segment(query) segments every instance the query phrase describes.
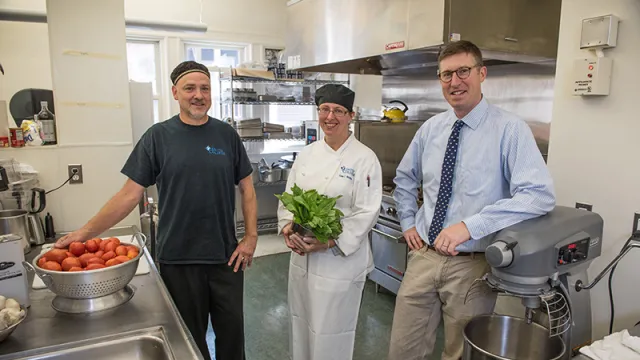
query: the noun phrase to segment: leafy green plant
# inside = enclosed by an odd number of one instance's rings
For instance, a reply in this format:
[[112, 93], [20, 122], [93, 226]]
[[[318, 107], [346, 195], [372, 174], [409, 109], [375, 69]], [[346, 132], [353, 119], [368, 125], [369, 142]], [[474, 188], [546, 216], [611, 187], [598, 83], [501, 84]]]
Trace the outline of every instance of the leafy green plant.
[[344, 215], [339, 209], [335, 208], [336, 201], [342, 196], [333, 198], [320, 194], [315, 190], [310, 190], [304, 191], [295, 183], [292, 189], [292, 193], [285, 192], [279, 195], [275, 195], [294, 216], [294, 222], [312, 231], [320, 243], [327, 243], [329, 239], [337, 239], [342, 232], [342, 225], [340, 221]]

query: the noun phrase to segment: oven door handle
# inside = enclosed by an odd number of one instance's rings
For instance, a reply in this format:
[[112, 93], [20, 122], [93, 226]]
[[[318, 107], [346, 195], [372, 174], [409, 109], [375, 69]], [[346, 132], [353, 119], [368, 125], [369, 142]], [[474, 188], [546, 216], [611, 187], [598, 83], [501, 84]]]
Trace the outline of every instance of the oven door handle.
[[388, 234], [375, 228], [372, 228], [372, 231], [377, 233], [392, 240], [397, 243], [406, 243], [406, 242], [403, 235], [399, 237], [395, 237]]

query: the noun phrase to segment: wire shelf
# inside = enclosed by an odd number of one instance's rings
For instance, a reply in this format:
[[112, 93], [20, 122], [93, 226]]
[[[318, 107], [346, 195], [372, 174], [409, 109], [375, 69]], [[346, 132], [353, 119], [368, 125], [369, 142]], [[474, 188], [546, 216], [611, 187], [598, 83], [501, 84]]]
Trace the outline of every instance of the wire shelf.
[[340, 84], [347, 85], [350, 83], [347, 81], [325, 80], [318, 80], [296, 79], [277, 79], [273, 80], [257, 78], [243, 77], [236, 77], [230, 78], [222, 78], [219, 80], [229, 82], [229, 81], [245, 83], [275, 84], [288, 85], [317, 85], [336, 84]]
[[242, 142], [294, 142], [298, 142], [305, 141], [306, 139], [302, 137], [280, 138], [275, 138], [255, 137], [241, 137]]
[[305, 102], [283, 101], [235, 101], [225, 100], [220, 103], [227, 105], [233, 104], [242, 105], [284, 105], [288, 106], [303, 105], [307, 106], [316, 104], [313, 102]]
[[[268, 218], [266, 219], [259, 219], [257, 222], [257, 229], [259, 233], [261, 233], [277, 231], [278, 227], [278, 218]], [[238, 234], [244, 234], [245, 230], [245, 226], [243, 221], [239, 221], [236, 225], [236, 230]]]
[[286, 185], [287, 181], [286, 180], [282, 180], [280, 181], [268, 183], [266, 182], [259, 182], [254, 184], [254, 187], [262, 187], [273, 186], [282, 185]]

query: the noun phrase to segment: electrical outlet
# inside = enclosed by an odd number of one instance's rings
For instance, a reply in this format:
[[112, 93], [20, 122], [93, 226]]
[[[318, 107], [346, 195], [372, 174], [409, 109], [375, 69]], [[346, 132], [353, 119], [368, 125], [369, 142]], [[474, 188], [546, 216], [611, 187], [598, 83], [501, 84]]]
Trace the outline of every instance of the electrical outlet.
[[640, 232], [640, 213], [636, 212], [635, 214], [634, 212], [634, 218], [633, 223], [632, 234], [636, 234], [636, 233]]
[[72, 164], [68, 165], [68, 177], [71, 178], [69, 182], [69, 184], [82, 184], [83, 182], [83, 178], [82, 165], [79, 164], [71, 165]]
[[592, 211], [592, 207], [593, 207], [591, 204], [583, 203], [576, 202], [575, 207], [578, 209], [583, 209], [588, 211]]

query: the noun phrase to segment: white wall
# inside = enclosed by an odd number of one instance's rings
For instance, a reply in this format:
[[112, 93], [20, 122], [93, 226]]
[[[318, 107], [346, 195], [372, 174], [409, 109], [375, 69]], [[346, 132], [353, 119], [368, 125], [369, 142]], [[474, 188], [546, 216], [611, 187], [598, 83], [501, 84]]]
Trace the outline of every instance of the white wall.
[[[124, 17], [124, 7], [121, 0], [106, 0], [95, 3], [89, 3], [83, 0], [67, 0], [63, 1], [47, 0], [49, 40], [54, 97], [57, 111], [58, 143], [63, 146], [80, 145], [132, 143], [132, 133]], [[83, 52], [89, 55], [69, 55], [75, 52]]]
[[[35, 88], [52, 89], [48, 33], [47, 24], [37, 24], [0, 21], [0, 61], [5, 71], [5, 76], [0, 75], [0, 100], [7, 100], [7, 112], [9, 108], [9, 99], [19, 90], [27, 88]], [[16, 34], [25, 34], [17, 37]]]
[[[636, 163], [640, 148], [637, 136], [640, 132], [640, 124], [637, 107], [639, 93], [636, 85], [640, 82], [639, 60], [640, 53], [640, 0], [563, 0], [553, 113], [551, 126], [548, 164], [553, 175], [558, 197], [558, 204], [572, 206], [577, 202], [593, 203], [593, 210], [603, 216], [605, 227], [604, 232], [603, 255], [589, 268], [592, 279], [616, 255], [631, 232], [634, 211], [640, 211], [640, 192], [637, 187], [640, 182], [640, 170]], [[575, 97], [570, 94], [573, 59], [595, 55], [580, 49], [581, 19], [608, 14], [618, 15], [622, 21], [619, 26], [618, 45], [615, 49], [605, 50], [605, 55], [613, 59], [613, 74], [610, 95], [605, 97]], [[637, 264], [640, 259], [640, 250], [635, 250], [622, 260], [616, 271], [613, 283], [615, 306], [615, 331], [632, 326], [640, 320], [640, 280], [637, 274]], [[594, 338], [598, 339], [607, 334], [610, 313], [606, 278], [591, 290], [594, 326]]]
[[[162, 74], [167, 76], [178, 63], [184, 60], [184, 50], [183, 41], [196, 41], [230, 43], [246, 46], [247, 57], [255, 61], [263, 60], [264, 47], [284, 48], [285, 6], [287, 0], [187, 0], [178, 2], [173, 0], [125, 0], [125, 18], [163, 23], [181, 23], [192, 24], [205, 23], [208, 27], [207, 33], [183, 33], [127, 28], [127, 35], [160, 42], [162, 60], [161, 67]], [[33, 36], [35, 41], [40, 43], [43, 33], [46, 37], [46, 26], [42, 24], [28, 24], [12, 22], [0, 22], [0, 38], [18, 33], [22, 35], [18, 38], [13, 36], [13, 40], [0, 41], [0, 58], [4, 58], [6, 53], [11, 58], [25, 58], [34, 57], [33, 53], [26, 54], [22, 44], [30, 44]], [[45, 0], [0, 0], [0, 10], [23, 11], [46, 14]], [[15, 93], [14, 88], [22, 89], [21, 83], [9, 78], [4, 80], [4, 96], [0, 77], [0, 99], [5, 98], [9, 99]], [[168, 91], [164, 94], [161, 115], [165, 118], [177, 112], [177, 106]], [[171, 85], [166, 78], [163, 86], [168, 89]], [[21, 43], [9, 48], [9, 41]], [[36, 77], [36, 73], [32, 73], [29, 77]], [[35, 67], [42, 67], [41, 63]]]
[[[58, 120], [64, 123], [71, 116], [75, 119], [84, 118], [59, 130], [63, 143], [54, 148], [40, 148], [0, 149], [0, 158], [15, 158], [34, 166], [41, 174], [41, 186], [47, 190], [55, 188], [67, 179], [67, 164], [82, 163], [84, 172], [84, 184], [64, 187], [49, 195], [47, 209], [54, 217], [57, 230], [73, 230], [83, 225], [123, 185], [125, 179], [120, 170], [132, 148], [131, 140], [122, 138], [130, 135], [131, 125], [126, 115], [111, 122], [93, 119], [91, 115], [75, 113]], [[162, 74], [167, 76], [175, 66], [184, 59], [183, 41], [210, 41], [239, 43], [245, 45], [251, 58], [259, 61], [264, 46], [284, 47], [285, 0], [204, 0], [201, 13], [199, 0], [174, 1], [170, 0], [125, 0], [124, 5], [124, 18], [166, 22], [199, 23], [202, 15], [202, 21], [208, 24], [209, 31], [205, 34], [168, 32], [132, 29], [127, 29], [127, 35], [160, 41]], [[0, 60], [7, 74], [0, 77], [0, 100], [8, 101], [18, 90], [31, 87], [53, 89], [48, 24], [9, 22], [0, 22]], [[46, 0], [0, 0], [0, 9], [46, 12]], [[97, 76], [89, 77], [83, 75], [84, 87], [93, 90], [106, 80], [97, 66]], [[167, 90], [163, 116], [167, 117], [177, 112], [175, 104]], [[138, 223], [138, 214], [136, 210], [120, 224], [128, 225]], [[128, 87], [110, 88], [114, 96], [128, 94]], [[102, 35], [98, 34], [92, 37], [99, 50]], [[65, 87], [76, 83], [62, 81], [60, 86]], [[55, 0], [71, 4], [74, 0]], [[164, 82], [163, 87], [168, 90], [171, 84]], [[86, 143], [78, 147], [77, 143]], [[70, 18], [74, 11], [69, 11]]]
[[[104, 126], [121, 130], [119, 144], [112, 144], [66, 147], [72, 143], [79, 142], [89, 144], [105, 141], [100, 130], [92, 126], [88, 127], [82, 126], [94, 123], [95, 116], [88, 115], [79, 118], [71, 114], [65, 116], [61, 105], [57, 105], [59, 133], [62, 143], [54, 147], [22, 148], [18, 149], [0, 148], [0, 159], [13, 158], [31, 165], [40, 172], [40, 186], [46, 190], [55, 189], [67, 179], [67, 164], [83, 164], [84, 185], [68, 185], [48, 195], [46, 212], [50, 212], [54, 218], [57, 232], [73, 230], [83, 225], [124, 183], [125, 177], [118, 172], [132, 148], [131, 140], [121, 137], [131, 131], [130, 118], [126, 116], [109, 123], [101, 119]], [[48, 24], [9, 22], [0, 22], [0, 60], [5, 70], [5, 76], [0, 78], [0, 94], [8, 103], [12, 95], [19, 90], [26, 88], [36, 88], [53, 89]], [[135, 211], [120, 224], [129, 225], [138, 223], [138, 215]], [[94, 91], [95, 84], [87, 80], [82, 87]], [[61, 83], [71, 85], [79, 85], [75, 82], [60, 78]], [[120, 93], [127, 92], [126, 86]]]
[[[125, 18], [130, 19], [142, 19], [152, 21], [184, 23], [206, 23], [210, 32], [225, 33], [235, 37], [239, 34], [249, 34], [280, 39], [284, 37], [286, 22], [284, 17], [286, 0], [183, 0], [179, 1], [171, 0], [124, 0], [125, 10]], [[23, 10], [37, 12], [46, 12], [45, 0], [0, 0], [0, 9]]]

